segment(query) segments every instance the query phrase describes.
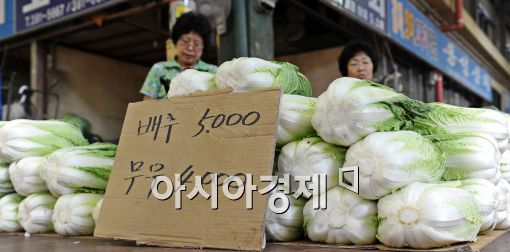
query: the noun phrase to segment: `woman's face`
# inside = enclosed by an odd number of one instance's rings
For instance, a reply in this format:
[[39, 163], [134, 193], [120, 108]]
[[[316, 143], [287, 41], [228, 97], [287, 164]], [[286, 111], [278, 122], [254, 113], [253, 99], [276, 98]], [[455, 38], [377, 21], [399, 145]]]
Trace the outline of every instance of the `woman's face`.
[[369, 56], [364, 52], [358, 52], [355, 56], [348, 61], [348, 77], [352, 77], [360, 79], [372, 80], [373, 78], [373, 64]]
[[190, 67], [196, 64], [197, 61], [201, 58], [204, 48], [204, 44], [203, 40], [201, 36], [194, 32], [191, 32], [186, 34], [181, 35], [181, 36], [177, 42], [177, 52], [178, 60], [180, 65], [186, 67]]

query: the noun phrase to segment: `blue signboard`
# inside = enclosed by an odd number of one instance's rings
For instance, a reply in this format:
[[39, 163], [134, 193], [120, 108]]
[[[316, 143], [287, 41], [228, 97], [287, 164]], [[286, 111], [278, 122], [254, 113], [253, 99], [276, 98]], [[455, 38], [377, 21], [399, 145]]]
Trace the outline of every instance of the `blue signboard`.
[[404, 0], [389, 0], [387, 3], [387, 19], [388, 35], [394, 40], [418, 56], [457, 81], [473, 92], [489, 101], [493, 100], [492, 99], [491, 78], [487, 71], [465, 52], [453, 41], [448, 37], [433, 24], [419, 11], [411, 4]]
[[71, 16], [71, 15], [103, 5], [111, 1], [112, 0], [16, 0], [16, 31], [19, 32], [43, 25], [48, 23], [52, 23], [65, 17]]
[[13, 5], [14, 0], [0, 0], [0, 39], [7, 37], [13, 34], [14, 32], [14, 19], [13, 15], [14, 3]]
[[382, 32], [387, 32], [386, 23], [386, 0], [365, 0], [361, 1], [351, 0], [330, 0], [326, 2], [338, 9], [346, 12], [350, 14], [373, 27]]

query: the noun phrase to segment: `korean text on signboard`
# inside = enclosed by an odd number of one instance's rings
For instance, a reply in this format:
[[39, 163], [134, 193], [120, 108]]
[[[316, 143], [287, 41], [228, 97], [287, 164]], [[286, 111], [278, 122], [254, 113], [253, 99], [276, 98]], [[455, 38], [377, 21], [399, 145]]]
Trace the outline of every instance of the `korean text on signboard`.
[[352, 15], [364, 22], [369, 24], [382, 32], [386, 32], [386, 0], [366, 0], [362, 1], [350, 0], [329, 0], [324, 2], [331, 5], [340, 10], [347, 12]]
[[104, 4], [113, 0], [18, 0], [16, 3], [16, 31], [21, 31], [29, 29], [48, 23], [53, 22], [64, 17], [90, 9]]
[[491, 79], [488, 73], [454, 42], [442, 32], [411, 4], [403, 0], [389, 0], [387, 8], [387, 25], [390, 37], [397, 42], [415, 54], [429, 63], [447, 74], [475, 93], [488, 100], [492, 100]]

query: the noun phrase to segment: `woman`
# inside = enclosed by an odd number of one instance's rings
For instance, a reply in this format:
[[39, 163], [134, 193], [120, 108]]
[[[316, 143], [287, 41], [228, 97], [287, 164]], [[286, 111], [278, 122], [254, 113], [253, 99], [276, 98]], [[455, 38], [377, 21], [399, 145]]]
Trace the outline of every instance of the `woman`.
[[339, 69], [342, 75], [346, 77], [351, 77], [360, 79], [373, 80], [374, 74], [377, 70], [378, 59], [379, 57], [376, 51], [375, 51], [366, 43], [358, 41], [354, 41], [346, 45], [338, 59]]
[[171, 38], [176, 47], [176, 55], [173, 60], [156, 63], [150, 70], [140, 91], [144, 96], [144, 100], [149, 100], [166, 98], [169, 87], [170, 81], [181, 72], [186, 69], [194, 69], [200, 71], [215, 73], [218, 68], [214, 65], [206, 63], [200, 60], [207, 41], [208, 43], [211, 30], [210, 25], [205, 17], [190, 12], [182, 15], [176, 22], [172, 30], [172, 34]]

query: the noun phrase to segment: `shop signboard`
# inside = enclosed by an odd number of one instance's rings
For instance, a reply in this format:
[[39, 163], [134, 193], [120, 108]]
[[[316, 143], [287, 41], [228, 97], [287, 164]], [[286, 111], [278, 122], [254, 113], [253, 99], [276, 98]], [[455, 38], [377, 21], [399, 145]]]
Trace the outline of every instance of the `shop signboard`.
[[48, 24], [53, 24], [64, 20], [67, 18], [72, 18], [82, 14], [102, 8], [103, 8], [121, 1], [117, 0], [17, 0], [15, 9], [16, 19], [16, 32], [20, 32], [33, 29], [37, 27], [38, 28]]
[[481, 66], [452, 40], [441, 31], [418, 10], [406, 0], [387, 0], [387, 19], [388, 35], [395, 41], [442, 72], [448, 75], [463, 85], [468, 89], [487, 100], [492, 101], [491, 77], [485, 69]]
[[4, 38], [8, 37], [12, 35], [14, 31], [14, 20], [13, 16], [14, 0], [0, 0], [0, 40]]
[[351, 0], [322, 0], [327, 4], [341, 11], [349, 14], [359, 20], [370, 25], [370, 26], [375, 28], [379, 31], [384, 33], [387, 31], [386, 24], [386, 0], [365, 0], [361, 1]]

